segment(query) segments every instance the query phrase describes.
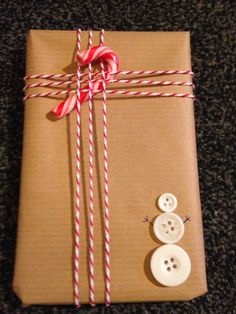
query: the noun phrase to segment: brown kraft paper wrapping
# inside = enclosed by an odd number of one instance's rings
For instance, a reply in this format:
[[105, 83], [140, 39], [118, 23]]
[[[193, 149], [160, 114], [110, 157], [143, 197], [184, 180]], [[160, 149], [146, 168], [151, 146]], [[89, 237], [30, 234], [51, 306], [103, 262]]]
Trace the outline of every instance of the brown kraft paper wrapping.
[[[135, 302], [181, 300], [188, 300], [207, 292], [205, 270], [203, 236], [198, 180], [193, 101], [186, 98], [144, 97], [110, 96], [108, 100], [108, 141], [111, 249], [111, 302]], [[15, 270], [13, 287], [15, 291], [24, 304], [73, 304], [73, 217], [75, 194], [76, 111], [61, 120], [53, 120], [49, 113], [59, 102], [59, 98], [35, 98], [25, 101], [25, 117], [18, 230]], [[191, 70], [189, 32], [105, 32], [105, 44], [118, 54], [121, 70]], [[152, 251], [162, 244], [155, 239], [150, 223], [143, 223], [143, 219], [147, 214], [151, 221], [161, 212], [155, 204], [159, 195], [166, 192], [172, 192], [178, 199], [178, 206], [175, 212], [183, 219], [187, 215], [191, 217], [191, 222], [185, 222], [185, 234], [178, 243], [190, 256], [192, 268], [190, 276], [182, 285], [175, 287], [166, 287], [159, 285], [151, 275], [149, 264]], [[76, 45], [76, 31], [40, 31], [36, 30], [29, 33], [27, 43], [27, 74], [73, 73], [77, 70], [74, 61]], [[100, 94], [94, 101], [94, 150], [95, 156], [94, 169], [95, 251], [95, 302], [104, 304], [105, 296], [104, 273], [104, 212], [103, 199], [104, 191], [102, 102]], [[88, 269], [88, 200], [89, 190], [88, 103], [82, 105], [82, 160], [80, 289], [81, 303], [89, 303]], [[191, 93], [192, 87], [139, 87], [135, 85], [127, 89], [140, 90]], [[181, 81], [191, 81], [190, 75], [161, 76], [162, 80]], [[82, 49], [87, 49], [88, 37], [87, 32], [82, 33]], [[94, 44], [99, 44], [99, 32], [94, 32]], [[29, 93], [48, 91], [53, 89], [35, 89]], [[115, 87], [124, 87], [120, 84]]]

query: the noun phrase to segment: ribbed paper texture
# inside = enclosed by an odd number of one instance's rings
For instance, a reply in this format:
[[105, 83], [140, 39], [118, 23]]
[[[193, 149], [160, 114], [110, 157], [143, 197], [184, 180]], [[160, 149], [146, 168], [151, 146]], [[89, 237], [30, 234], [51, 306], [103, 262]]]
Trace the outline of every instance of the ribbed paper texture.
[[[108, 139], [111, 251], [111, 302], [137, 302], [173, 300], [188, 300], [206, 292], [204, 253], [196, 151], [193, 100], [184, 98], [133, 98], [121, 96], [113, 96], [108, 98]], [[73, 303], [73, 219], [75, 183], [75, 152], [76, 116], [75, 112], [60, 120], [54, 122], [48, 113], [58, 103], [58, 99], [46, 98], [34, 98], [25, 102], [25, 117], [18, 233], [14, 283], [14, 288], [17, 294], [25, 304], [64, 304]], [[121, 70], [191, 70], [189, 33], [185, 32], [105, 32], [105, 45], [113, 49], [119, 57]], [[155, 204], [159, 195], [166, 192], [172, 192], [178, 199], [178, 209], [174, 212], [184, 219], [186, 214], [191, 217], [191, 222], [185, 223], [185, 235], [178, 244], [190, 255], [192, 270], [187, 282], [177, 287], [163, 287], [154, 280], [150, 272], [149, 262], [151, 254], [160, 244], [153, 235], [151, 225], [142, 221], [146, 214], [152, 221], [160, 212]], [[27, 53], [27, 74], [73, 73], [76, 69], [74, 58], [76, 46], [76, 31], [31, 31], [28, 36]], [[104, 286], [103, 190], [103, 143], [102, 102], [100, 97], [94, 101], [95, 183], [94, 199], [95, 221], [95, 301], [103, 304], [105, 295]], [[89, 298], [88, 281], [88, 219], [89, 175], [88, 104], [83, 104], [82, 109], [82, 166], [81, 273], [81, 301], [86, 304]], [[192, 92], [191, 87], [141, 87], [140, 90]], [[177, 81], [191, 81], [191, 76], [162, 76], [162, 79]], [[88, 40], [87, 31], [82, 36], [82, 49], [87, 48]], [[95, 31], [94, 43], [99, 44], [99, 33]], [[50, 91], [45, 88], [32, 91]], [[137, 85], [128, 89], [138, 90]]]

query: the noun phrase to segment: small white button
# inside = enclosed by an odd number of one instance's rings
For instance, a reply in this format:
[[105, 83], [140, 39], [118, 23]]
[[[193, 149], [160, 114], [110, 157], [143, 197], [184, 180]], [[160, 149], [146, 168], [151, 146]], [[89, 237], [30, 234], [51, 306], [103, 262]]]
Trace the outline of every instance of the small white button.
[[191, 264], [190, 259], [188, 255], [185, 250], [178, 246], [173, 244], [165, 244], [156, 249], [152, 255], [150, 263], [151, 271], [155, 279], [161, 284], [165, 286], [177, 286], [183, 283], [188, 277], [190, 273], [191, 269]]
[[158, 216], [157, 216], [154, 222], [153, 226], [153, 230], [155, 235], [161, 242], [170, 244], [178, 242], [183, 236], [185, 228], [184, 229], [184, 224], [181, 218], [177, 215], [173, 213], [164, 213]]
[[158, 205], [161, 210], [165, 212], [171, 212], [175, 210], [177, 206], [177, 199], [173, 194], [169, 193], [165, 193], [160, 196], [158, 200]]

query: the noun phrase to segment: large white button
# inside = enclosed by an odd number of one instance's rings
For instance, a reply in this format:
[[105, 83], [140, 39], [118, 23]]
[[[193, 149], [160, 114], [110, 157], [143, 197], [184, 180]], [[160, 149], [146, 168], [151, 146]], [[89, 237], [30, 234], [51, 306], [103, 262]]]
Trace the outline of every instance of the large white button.
[[160, 196], [158, 200], [158, 205], [161, 210], [165, 212], [171, 212], [175, 210], [177, 206], [177, 199], [173, 194], [169, 193], [165, 193]]
[[170, 244], [178, 242], [183, 236], [184, 232], [184, 224], [181, 218], [177, 215], [173, 213], [164, 213], [158, 216], [157, 216], [154, 222], [153, 226], [153, 230], [155, 235], [161, 242]]
[[176, 245], [170, 244], [165, 244], [156, 249], [152, 255], [150, 263], [151, 271], [155, 279], [161, 284], [165, 286], [177, 286], [183, 283], [188, 277], [190, 273], [191, 269], [191, 264], [190, 259], [188, 255], [185, 250], [180, 247]]

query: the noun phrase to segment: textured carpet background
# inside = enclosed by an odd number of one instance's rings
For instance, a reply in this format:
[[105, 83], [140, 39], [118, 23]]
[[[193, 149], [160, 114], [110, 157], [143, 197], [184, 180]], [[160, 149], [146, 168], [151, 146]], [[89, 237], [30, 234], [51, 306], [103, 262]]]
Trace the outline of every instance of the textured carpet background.
[[43, 1], [37, 0], [25, 1], [1, 0], [0, 5], [0, 24], [1, 38], [0, 45], [1, 95], [0, 100], [1, 138], [0, 198], [0, 313], [8, 314], [23, 313], [37, 314], [42, 313], [78, 313], [73, 307], [59, 306], [37, 306], [21, 309], [19, 301], [13, 293], [11, 287], [14, 259], [15, 244], [18, 210], [18, 200], [22, 139], [23, 113], [22, 93], [25, 62], [25, 34], [30, 29], [75, 29], [79, 27], [86, 29], [127, 30], [164, 31], [191, 30], [193, 70], [196, 74], [196, 104], [195, 108], [200, 181], [209, 293], [189, 302], [113, 305], [107, 309], [102, 305], [92, 309], [88, 306], [83, 306], [80, 313], [223, 313], [236, 313], [234, 301], [235, 293], [235, 274], [236, 270], [234, 258], [235, 248], [235, 240], [233, 226], [235, 199], [233, 195], [233, 168], [235, 164], [233, 148], [235, 138], [233, 86], [234, 72], [235, 28], [235, 1], [224, 0], [208, 1], [144, 1], [113, 1], [49, 0]]

